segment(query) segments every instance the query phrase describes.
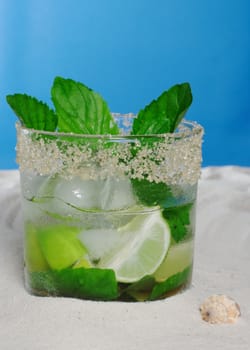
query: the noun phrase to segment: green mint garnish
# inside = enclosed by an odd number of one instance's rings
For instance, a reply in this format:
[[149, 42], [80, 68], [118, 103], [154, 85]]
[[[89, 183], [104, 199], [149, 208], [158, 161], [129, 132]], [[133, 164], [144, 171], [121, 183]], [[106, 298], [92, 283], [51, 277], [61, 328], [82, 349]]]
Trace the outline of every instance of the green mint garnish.
[[100, 95], [81, 83], [70, 79], [65, 79], [60, 77], [56, 77], [51, 90], [52, 100], [55, 106], [56, 112], [58, 116], [58, 129], [62, 132], [70, 132], [88, 134], [118, 134], [119, 130], [110, 112], [107, 104]]
[[100, 300], [115, 300], [118, 296], [118, 286], [115, 277], [114, 270], [90, 268], [91, 269], [80, 268], [72, 269], [68, 268], [61, 270], [54, 270], [43, 272], [33, 272], [29, 274], [29, 282], [32, 289], [39, 294], [46, 293], [58, 296], [73, 297], [78, 298]]
[[169, 225], [171, 230], [171, 234], [173, 238], [177, 243], [182, 240], [188, 235], [190, 222], [190, 211], [192, 207], [192, 204], [187, 204], [187, 205], [179, 207], [172, 208], [166, 209], [163, 210], [163, 215], [164, 217], [167, 221]]
[[50, 131], [55, 131], [57, 124], [57, 116], [54, 111], [49, 108], [46, 104], [40, 101], [33, 97], [29, 96], [25, 94], [15, 94], [6, 96], [7, 101], [10, 106], [14, 111], [23, 125], [28, 128], [32, 128], [37, 130]]
[[164, 294], [165, 294], [181, 286], [185, 283], [188, 282], [191, 277], [192, 269], [191, 265], [181, 272], [178, 273], [170, 277], [166, 280], [155, 285], [148, 299], [152, 301], [164, 296]]
[[121, 290], [122, 299], [123, 298], [130, 299], [136, 301], [142, 294], [141, 299], [141, 300], [145, 299], [145, 295], [146, 295], [151, 291], [155, 284], [155, 278], [152, 276], [147, 275], [138, 281], [128, 285], [128, 286]]
[[[135, 118], [132, 128], [132, 134], [137, 135], [154, 134], [171, 133], [175, 130], [187, 111], [192, 102], [192, 95], [189, 83], [184, 83], [182, 84], [177, 84], [161, 94], [157, 99], [152, 101], [151, 103], [139, 112], [137, 118]], [[162, 205], [166, 198], [172, 198], [170, 187], [163, 183], [154, 183], [150, 182], [146, 179], [140, 180], [134, 179], [136, 180], [132, 180], [133, 188], [137, 196], [142, 203], [150, 206], [160, 204]], [[151, 140], [147, 140], [141, 139], [141, 143], [146, 143], [148, 147]]]
[[163, 205], [167, 197], [168, 199], [172, 196], [170, 188], [164, 183], [159, 183], [151, 182], [145, 179], [131, 179], [134, 191], [137, 196], [142, 204], [149, 206], [159, 205], [159, 204]]
[[[60, 77], [56, 77], [51, 90], [52, 100], [55, 107], [55, 112], [44, 103], [33, 97], [23, 94], [8, 95], [6, 98], [8, 103], [25, 127], [38, 130], [51, 131], [59, 131], [67, 133], [97, 134], [119, 134], [119, 129], [112, 115], [109, 110], [108, 105], [100, 95], [82, 83]], [[175, 130], [187, 111], [192, 102], [192, 95], [189, 83], [176, 84], [168, 90], [164, 92], [156, 99], [139, 112], [133, 123], [131, 134], [136, 135], [150, 134], [171, 133]]]
[[162, 93], [157, 99], [152, 101], [152, 102], [139, 112], [137, 117], [134, 121], [132, 129], [132, 134], [136, 135], [151, 134], [172, 133], [176, 128], [184, 116], [192, 102], [192, 96], [191, 89], [189, 83], [185, 83], [181, 84], [178, 84], [172, 87], [168, 90]]

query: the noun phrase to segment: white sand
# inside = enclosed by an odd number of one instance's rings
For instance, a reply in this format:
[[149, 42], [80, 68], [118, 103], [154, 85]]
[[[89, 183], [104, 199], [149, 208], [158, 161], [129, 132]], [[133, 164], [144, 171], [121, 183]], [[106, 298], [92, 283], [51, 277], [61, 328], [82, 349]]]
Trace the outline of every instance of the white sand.
[[[162, 301], [143, 303], [95, 302], [66, 298], [52, 298], [29, 296], [23, 286], [22, 263], [22, 235], [18, 175], [18, 171], [0, 171], [0, 346], [0, 350], [81, 350], [124, 350], [152, 350], [199, 349], [246, 350], [250, 349], [250, 168], [228, 167], [203, 168], [199, 189], [197, 217], [196, 248], [193, 282], [193, 287], [185, 293]], [[228, 294], [240, 304], [242, 315], [235, 325], [211, 325], [201, 320], [198, 309], [201, 302], [208, 296], [217, 293]]]

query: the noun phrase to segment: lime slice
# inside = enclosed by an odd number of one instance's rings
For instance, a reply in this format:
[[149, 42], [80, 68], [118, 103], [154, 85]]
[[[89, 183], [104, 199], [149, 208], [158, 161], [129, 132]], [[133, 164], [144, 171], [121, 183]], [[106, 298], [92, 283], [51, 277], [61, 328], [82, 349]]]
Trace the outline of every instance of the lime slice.
[[191, 265], [193, 260], [193, 240], [190, 240], [174, 245], [170, 248], [166, 257], [160, 266], [154, 274], [156, 281], [161, 282], [165, 280], [171, 276], [176, 274], [182, 271]]
[[150, 213], [138, 215], [126, 225], [118, 229], [119, 233], [121, 234], [119, 242], [114, 249], [113, 249], [101, 259], [98, 265], [99, 267], [113, 269], [119, 282], [130, 283], [137, 281], [144, 277], [144, 276], [153, 274], [160, 265], [164, 259], [168, 250], [170, 243], [170, 230], [168, 224], [163, 218], [160, 211], [155, 211]]

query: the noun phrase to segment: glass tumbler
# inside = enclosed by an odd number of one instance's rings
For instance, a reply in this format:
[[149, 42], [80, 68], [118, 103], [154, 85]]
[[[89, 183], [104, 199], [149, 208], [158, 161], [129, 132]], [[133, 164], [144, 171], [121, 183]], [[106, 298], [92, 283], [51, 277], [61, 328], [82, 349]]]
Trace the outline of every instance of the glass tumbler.
[[32, 295], [72, 297], [84, 299], [110, 301], [151, 301], [168, 297], [184, 290], [190, 286], [192, 273], [195, 224], [195, 208], [197, 192], [197, 182], [200, 175], [203, 128], [195, 122], [183, 121], [174, 133], [130, 136], [129, 132], [134, 115], [114, 115], [121, 130], [121, 135], [88, 135], [54, 132], [45, 132], [26, 128], [17, 123], [17, 160], [19, 164], [24, 224], [24, 257], [25, 287]]

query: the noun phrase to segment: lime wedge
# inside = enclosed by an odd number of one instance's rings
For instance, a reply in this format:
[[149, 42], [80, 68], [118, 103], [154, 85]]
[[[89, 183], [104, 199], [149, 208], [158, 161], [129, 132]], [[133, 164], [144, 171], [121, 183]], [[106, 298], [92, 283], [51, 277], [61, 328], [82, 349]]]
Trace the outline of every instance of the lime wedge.
[[57, 225], [59, 226], [52, 226], [44, 227], [39, 229], [38, 240], [43, 254], [49, 266], [53, 269], [62, 269], [70, 266], [76, 263], [87, 255], [86, 249], [78, 239], [77, 235], [80, 229], [76, 227], [71, 227], [63, 226]]
[[137, 216], [124, 226], [118, 229], [119, 233], [121, 234], [119, 242], [113, 249], [100, 260], [98, 267], [104, 268], [113, 269], [119, 282], [130, 283], [137, 281], [144, 277], [144, 276], [153, 274], [163, 261], [167, 253], [170, 243], [170, 229], [167, 223], [163, 218], [160, 211], [156, 211], [145, 214], [141, 214]]
[[85, 255], [75, 263], [72, 267], [73, 268], [91, 268], [92, 266], [92, 265], [87, 255]]
[[164, 281], [171, 276], [176, 274], [182, 271], [191, 265], [193, 260], [193, 240], [189, 240], [184, 242], [174, 245], [170, 248], [166, 257], [160, 266], [154, 274], [156, 281], [160, 282]]
[[24, 244], [25, 256], [25, 262], [26, 266], [29, 271], [45, 271], [49, 269], [49, 266], [43, 255], [38, 241], [36, 228], [30, 223], [26, 223], [25, 226], [25, 240]]

